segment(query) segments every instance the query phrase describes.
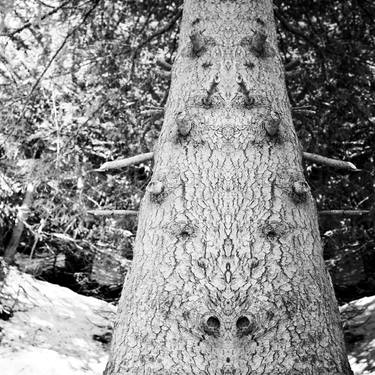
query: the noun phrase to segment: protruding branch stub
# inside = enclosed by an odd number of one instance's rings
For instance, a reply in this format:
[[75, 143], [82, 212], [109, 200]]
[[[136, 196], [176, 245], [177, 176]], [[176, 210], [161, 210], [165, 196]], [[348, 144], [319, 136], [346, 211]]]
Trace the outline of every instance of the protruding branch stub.
[[245, 97], [246, 98], [245, 105], [247, 108], [250, 108], [254, 106], [256, 102], [255, 97], [251, 95], [250, 91], [247, 86], [247, 85], [242, 76], [239, 72], [236, 77], [236, 81], [238, 84], [240, 88], [240, 91]]
[[195, 234], [195, 227], [189, 223], [181, 223], [179, 229], [179, 233], [178, 231], [177, 237], [183, 241], [187, 240]]
[[260, 229], [263, 236], [272, 242], [276, 241], [290, 230], [290, 227], [284, 222], [280, 220], [268, 220], [266, 221], [260, 225]]
[[280, 115], [279, 114], [275, 112], [271, 112], [269, 116], [265, 119], [264, 123], [264, 127], [268, 135], [272, 138], [276, 137], [278, 134], [280, 129], [281, 119]]
[[259, 58], [264, 58], [272, 55], [272, 49], [269, 44], [267, 35], [264, 30], [260, 29], [254, 31], [253, 36], [244, 37], [241, 41], [241, 45], [252, 53]]
[[212, 98], [213, 94], [217, 91], [217, 87], [220, 81], [220, 77], [218, 73], [217, 72], [211, 81], [209, 86], [207, 90], [207, 94], [202, 100], [202, 102], [203, 106], [207, 107], [207, 108], [212, 106], [213, 104]]
[[176, 120], [178, 136], [179, 135], [183, 137], [187, 137], [190, 133], [192, 129], [192, 122], [189, 118], [186, 112], [179, 112], [177, 115]]
[[309, 191], [309, 187], [306, 181], [305, 181], [301, 179], [301, 180], [294, 181], [292, 187], [293, 194], [293, 198], [295, 202], [300, 203], [306, 201]]
[[189, 218], [183, 217], [174, 217], [171, 222], [167, 225], [166, 229], [171, 235], [184, 242], [185, 241], [196, 235], [198, 229], [195, 224], [188, 219]]
[[163, 198], [165, 190], [164, 184], [160, 181], [156, 180], [155, 181], [151, 181], [148, 185], [146, 189], [147, 192], [149, 192], [151, 200], [160, 203]]
[[216, 44], [215, 40], [211, 37], [204, 34], [205, 30], [200, 28], [199, 24], [201, 19], [196, 19], [192, 24], [193, 30], [189, 36], [191, 44], [191, 56], [200, 58], [208, 49]]
[[192, 48], [192, 55], [198, 57], [200, 57], [206, 50], [206, 45], [204, 36], [202, 31], [195, 31], [190, 35], [190, 39]]
[[266, 55], [267, 41], [267, 36], [264, 31], [260, 30], [256, 30], [254, 33], [253, 37], [251, 39], [251, 43], [250, 48], [257, 57], [265, 57]]

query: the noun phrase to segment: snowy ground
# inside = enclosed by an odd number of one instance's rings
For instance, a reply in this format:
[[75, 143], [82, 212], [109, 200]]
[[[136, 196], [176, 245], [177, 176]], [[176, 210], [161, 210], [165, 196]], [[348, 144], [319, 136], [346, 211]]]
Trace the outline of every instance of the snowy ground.
[[97, 299], [80, 295], [66, 288], [36, 280], [29, 275], [20, 273], [11, 267], [6, 279], [6, 283], [0, 290], [0, 301], [3, 306], [13, 306], [14, 314], [8, 321], [0, 320], [0, 373], [6, 375], [97, 375], [102, 374], [107, 358], [106, 348], [99, 342], [92, 339], [93, 334], [100, 335], [106, 332], [111, 324], [115, 311], [115, 307]]
[[370, 297], [366, 297], [352, 302], [341, 307], [340, 309], [347, 333], [348, 349], [349, 362], [355, 375], [366, 375], [375, 374], [375, 296]]
[[[97, 299], [80, 295], [64, 287], [36, 280], [29, 275], [18, 272], [15, 268], [11, 268], [4, 285], [0, 285], [0, 318], [2, 314], [1, 307], [12, 307], [14, 314], [9, 320], [0, 320], [0, 375], [102, 375], [107, 359], [107, 347], [93, 339], [93, 335], [101, 335], [107, 332], [114, 317], [115, 307]], [[360, 299], [344, 306], [340, 309], [345, 322], [346, 335], [349, 340], [349, 360], [355, 375], [375, 375], [375, 296]]]

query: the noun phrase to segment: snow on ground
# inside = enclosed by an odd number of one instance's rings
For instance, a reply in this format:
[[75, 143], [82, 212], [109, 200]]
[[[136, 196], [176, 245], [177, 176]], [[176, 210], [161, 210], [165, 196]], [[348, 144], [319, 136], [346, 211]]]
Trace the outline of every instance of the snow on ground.
[[14, 268], [10, 268], [5, 284], [0, 287], [0, 305], [13, 307], [14, 315], [8, 321], [0, 320], [0, 373], [6, 375], [102, 375], [107, 359], [106, 348], [99, 342], [92, 339], [93, 334], [100, 335], [108, 331], [115, 313], [115, 306], [94, 298], [80, 295], [64, 287], [37, 280], [29, 275], [21, 273]]
[[[0, 316], [2, 307], [13, 307], [14, 315], [8, 321], [0, 320], [0, 373], [6, 375], [102, 375], [107, 359], [107, 348], [92, 338], [93, 335], [101, 335], [107, 332], [113, 320], [115, 312], [115, 306], [91, 297], [85, 297], [63, 287], [34, 279], [31, 275], [21, 273], [14, 268], [10, 268], [5, 284], [0, 286]], [[340, 307], [348, 343], [349, 360], [355, 375], [375, 375], [375, 296], [363, 298]]]
[[348, 344], [348, 354], [351, 367], [355, 375], [371, 375], [375, 374], [375, 296], [365, 297], [351, 302], [341, 307], [340, 311], [343, 318], [345, 331]]

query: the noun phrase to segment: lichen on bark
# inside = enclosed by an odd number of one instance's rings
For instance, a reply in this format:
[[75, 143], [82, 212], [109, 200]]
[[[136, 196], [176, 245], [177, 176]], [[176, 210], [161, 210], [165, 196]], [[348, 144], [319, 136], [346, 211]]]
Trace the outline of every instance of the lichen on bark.
[[[335, 297], [323, 260], [315, 204], [303, 176], [299, 143], [293, 127], [282, 62], [277, 52], [277, 40], [271, 0], [251, 1], [186, 0], [181, 24], [179, 50], [173, 68], [170, 95], [166, 106], [164, 123], [155, 153], [155, 175], [164, 182], [163, 199], [157, 205], [147, 193], [141, 205], [133, 266], [124, 286], [106, 375], [129, 374], [197, 374], [266, 375], [270, 374], [343, 375], [351, 373], [346, 356]], [[192, 121], [192, 126], [177, 119], [182, 112], [184, 121]], [[176, 143], [176, 133], [181, 135]]]

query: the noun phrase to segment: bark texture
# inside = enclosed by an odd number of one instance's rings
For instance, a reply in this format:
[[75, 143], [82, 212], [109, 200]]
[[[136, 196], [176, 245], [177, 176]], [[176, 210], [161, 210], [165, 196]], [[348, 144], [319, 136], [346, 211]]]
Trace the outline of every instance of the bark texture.
[[329, 276], [325, 268], [318, 229], [316, 207], [303, 174], [300, 147], [292, 123], [290, 106], [286, 91], [283, 66], [277, 50], [277, 41], [271, 0], [249, 1], [185, 0], [178, 55], [172, 70], [172, 85], [165, 113], [165, 122], [155, 152], [155, 169], [153, 178], [142, 203], [132, 269], [126, 281], [120, 303], [110, 359], [105, 375], [134, 374], [281, 375], [285, 374], [322, 375], [351, 374], [345, 352], [338, 311]]

